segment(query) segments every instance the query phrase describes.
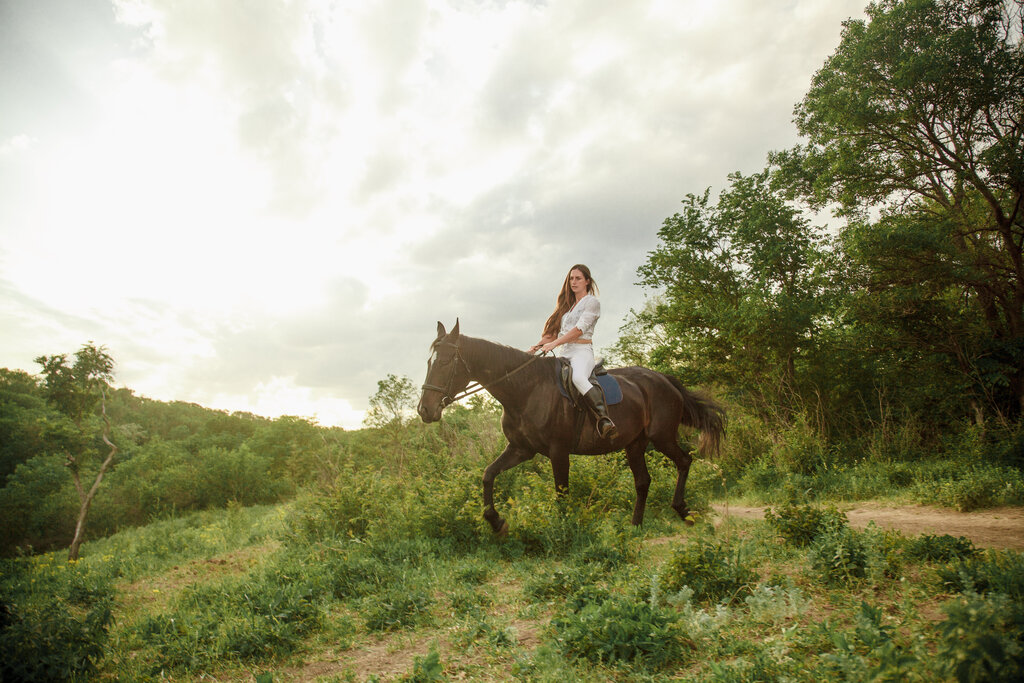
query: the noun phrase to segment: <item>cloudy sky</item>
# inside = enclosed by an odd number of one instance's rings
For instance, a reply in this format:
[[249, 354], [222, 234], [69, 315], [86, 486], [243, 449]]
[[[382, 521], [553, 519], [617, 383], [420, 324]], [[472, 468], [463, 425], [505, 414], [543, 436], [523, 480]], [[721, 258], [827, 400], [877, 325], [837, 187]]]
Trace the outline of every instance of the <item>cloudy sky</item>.
[[315, 418], [322, 424], [357, 427], [379, 380], [394, 372], [420, 384], [436, 323], [460, 319], [465, 333], [524, 348], [535, 341], [569, 265], [587, 262], [602, 290], [603, 316], [595, 342], [611, 345], [629, 310], [645, 301], [635, 273], [657, 241], [657, 230], [688, 192], [719, 191], [729, 172], [763, 169], [767, 152], [797, 143], [791, 114], [814, 73], [837, 46], [843, 19], [862, 16], [864, 0], [0, 0], [0, 366], [36, 372], [35, 356], [76, 351], [87, 340], [106, 346], [116, 362], [116, 382], [152, 399], [190, 401], [216, 408]]

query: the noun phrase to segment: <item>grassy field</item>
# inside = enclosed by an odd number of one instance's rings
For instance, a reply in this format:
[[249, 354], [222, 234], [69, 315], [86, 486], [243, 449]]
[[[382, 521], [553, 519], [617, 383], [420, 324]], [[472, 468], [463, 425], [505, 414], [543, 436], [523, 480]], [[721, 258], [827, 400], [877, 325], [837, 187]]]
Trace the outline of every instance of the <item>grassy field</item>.
[[[402, 480], [351, 470], [332, 487], [281, 506], [237, 508], [160, 521], [86, 545], [81, 561], [68, 565], [60, 553], [8, 561], [4, 565], [3, 680], [229, 681], [526, 680], [540, 681], [1019, 680], [1024, 673], [1024, 558], [1020, 553], [978, 548], [965, 539], [939, 536], [910, 537], [872, 527], [855, 531], [829, 506], [775, 505], [765, 519], [715, 521], [706, 513], [693, 528], [670, 516], [671, 470], [656, 464], [648, 520], [640, 530], [629, 527], [632, 481], [616, 459], [578, 459], [568, 496], [556, 501], [543, 466], [530, 464], [503, 482], [503, 511], [513, 528], [507, 539], [495, 539], [478, 515], [478, 471], [453, 466], [444, 478], [410, 477]], [[699, 465], [691, 478], [690, 504], [706, 511], [716, 479], [714, 469]]]

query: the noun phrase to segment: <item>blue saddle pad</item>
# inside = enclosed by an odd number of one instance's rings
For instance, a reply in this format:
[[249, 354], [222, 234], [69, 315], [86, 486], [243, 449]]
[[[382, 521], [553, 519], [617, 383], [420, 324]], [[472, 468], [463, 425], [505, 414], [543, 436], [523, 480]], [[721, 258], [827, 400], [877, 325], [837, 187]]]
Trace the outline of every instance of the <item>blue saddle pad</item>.
[[[591, 374], [591, 381], [596, 380], [604, 392], [606, 405], [614, 405], [620, 403], [623, 397], [621, 388], [617, 380], [612, 375], [605, 373], [595, 375]], [[569, 398], [569, 394], [567, 391], [563, 381], [560, 364], [558, 364], [556, 373], [557, 381], [560, 392], [564, 397]]]

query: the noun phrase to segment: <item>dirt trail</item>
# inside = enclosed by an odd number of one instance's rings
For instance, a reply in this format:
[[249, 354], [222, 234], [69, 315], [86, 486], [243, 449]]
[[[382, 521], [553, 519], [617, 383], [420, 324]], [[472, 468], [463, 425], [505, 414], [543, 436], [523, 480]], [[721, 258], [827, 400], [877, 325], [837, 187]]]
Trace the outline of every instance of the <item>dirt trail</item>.
[[[948, 509], [926, 506], [893, 507], [871, 502], [861, 502], [844, 511], [852, 527], [865, 528], [872, 520], [879, 528], [899, 530], [908, 535], [928, 534], [962, 536], [971, 540], [976, 546], [1018, 550], [1024, 550], [1024, 507], [1006, 507], [966, 513]], [[766, 507], [751, 507], [734, 505], [714, 504], [713, 508], [718, 522], [728, 516], [743, 518], [763, 518]]]

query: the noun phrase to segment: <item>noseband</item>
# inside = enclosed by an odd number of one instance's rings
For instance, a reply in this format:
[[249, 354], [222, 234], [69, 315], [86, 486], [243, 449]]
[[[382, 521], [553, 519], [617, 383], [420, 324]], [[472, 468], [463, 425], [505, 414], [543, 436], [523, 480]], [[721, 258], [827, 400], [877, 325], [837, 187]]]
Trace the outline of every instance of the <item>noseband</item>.
[[[452, 388], [458, 366], [453, 362], [445, 387], [426, 383], [420, 388], [424, 391], [433, 391], [442, 394], [441, 404], [442, 409], [455, 402], [486, 389], [488, 386], [478, 381], [471, 381], [458, 395], [453, 395]], [[521, 370], [546, 354], [532, 356], [525, 362], [507, 373], [496, 381], [490, 383], [490, 387], [499, 383]], [[461, 353], [461, 349], [459, 343], [441, 342], [435, 346], [448, 346], [455, 349], [455, 357], [462, 365], [466, 369], [467, 375], [471, 374], [471, 370]]]

